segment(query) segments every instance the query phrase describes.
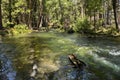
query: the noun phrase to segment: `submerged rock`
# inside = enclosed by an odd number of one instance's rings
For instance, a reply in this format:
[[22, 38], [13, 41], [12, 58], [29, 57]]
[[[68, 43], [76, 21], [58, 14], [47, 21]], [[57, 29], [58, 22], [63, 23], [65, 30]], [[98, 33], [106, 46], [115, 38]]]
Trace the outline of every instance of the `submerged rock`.
[[56, 71], [44, 74], [44, 75], [46, 78], [46, 80], [87, 80], [86, 70], [85, 72], [85, 70], [81, 71], [77, 70], [79, 69], [74, 69], [74, 68], [67, 66], [65, 66]]
[[15, 80], [16, 74], [17, 73], [13, 70], [12, 63], [10, 60], [10, 59], [7, 58], [6, 55], [2, 54], [0, 54], [0, 80]]

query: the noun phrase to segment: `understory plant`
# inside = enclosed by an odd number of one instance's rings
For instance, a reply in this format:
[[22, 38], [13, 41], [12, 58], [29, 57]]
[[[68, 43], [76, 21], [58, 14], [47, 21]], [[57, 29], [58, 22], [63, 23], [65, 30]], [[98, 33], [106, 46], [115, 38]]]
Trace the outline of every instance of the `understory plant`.
[[9, 35], [17, 35], [25, 33], [28, 33], [32, 31], [28, 28], [28, 26], [24, 24], [17, 24], [19, 25], [15, 25], [14, 28], [9, 29], [8, 32]]
[[90, 31], [91, 27], [91, 25], [87, 18], [85, 17], [86, 18], [81, 18], [83, 19], [79, 18], [77, 19], [75, 23], [75, 26], [73, 28], [74, 31], [79, 32], [85, 32]]

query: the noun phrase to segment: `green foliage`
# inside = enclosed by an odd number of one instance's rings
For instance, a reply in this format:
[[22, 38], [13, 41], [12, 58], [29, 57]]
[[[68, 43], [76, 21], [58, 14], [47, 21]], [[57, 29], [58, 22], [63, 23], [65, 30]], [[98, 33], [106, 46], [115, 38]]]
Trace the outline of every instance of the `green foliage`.
[[[11, 2], [8, 1], [10, 0], [2, 0], [2, 12], [3, 18], [2, 16], [3, 22], [4, 27], [11, 27], [9, 25], [13, 24], [12, 25], [14, 24], [15, 25], [19, 17], [20, 20], [22, 20], [23, 16], [26, 17], [23, 15], [27, 14], [26, 15], [30, 12], [30, 9], [27, 8], [27, 4], [25, 0], [11, 0]], [[9, 21], [10, 15], [11, 14], [11, 19], [12, 19], [10, 23]], [[10, 11], [11, 9], [11, 12]]]
[[100, 34], [102, 34], [112, 36], [120, 36], [120, 32], [117, 32], [117, 28], [116, 30], [115, 25], [113, 25], [109, 27], [99, 27], [99, 29], [95, 30], [95, 33]]
[[85, 3], [87, 4], [85, 4], [88, 15], [93, 15], [91, 14], [95, 11], [103, 11], [103, 6], [102, 8], [103, 3], [102, 5], [103, 0], [85, 0]]
[[73, 30], [77, 32], [82, 32], [80, 31], [85, 32], [89, 30], [90, 30], [91, 26], [88, 20], [86, 19], [88, 18], [84, 18], [82, 19], [77, 19], [77, 20], [74, 27], [73, 26]]
[[47, 0], [46, 2], [47, 10], [49, 14], [49, 17], [52, 23], [54, 23], [54, 21], [58, 21], [59, 24], [60, 22], [60, 26], [63, 25], [65, 19], [69, 19], [69, 21], [73, 22], [74, 20], [74, 16], [73, 15], [74, 13], [73, 12], [75, 8], [74, 8], [73, 4], [74, 3], [68, 0], [58, 0], [60, 1], [56, 0]]
[[[94, 32], [95, 32], [96, 29], [103, 25], [104, 22], [105, 24], [105, 26], [112, 25], [105, 22], [110, 19], [113, 23], [112, 8], [111, 0], [2, 0], [2, 16], [3, 26], [7, 28], [13, 28], [11, 29], [10, 29], [10, 33], [15, 34], [26, 32], [26, 27], [31, 29], [33, 28], [38, 29], [44, 24], [54, 24], [49, 26], [55, 29], [57, 29], [57, 28], [61, 29], [65, 31], [69, 31], [73, 30], [77, 32], [86, 32], [91, 31], [91, 25]], [[89, 20], [85, 17], [87, 16], [89, 19]], [[21, 24], [25, 24], [26, 25], [21, 25]], [[109, 30], [108, 32], [110, 32]], [[26, 26], [27, 25], [29, 26]]]
[[8, 29], [9, 35], [17, 35], [25, 33], [27, 33], [32, 32], [28, 29], [27, 25], [23, 24], [18, 24], [20, 25], [15, 25], [13, 29], [12, 27], [9, 31]]

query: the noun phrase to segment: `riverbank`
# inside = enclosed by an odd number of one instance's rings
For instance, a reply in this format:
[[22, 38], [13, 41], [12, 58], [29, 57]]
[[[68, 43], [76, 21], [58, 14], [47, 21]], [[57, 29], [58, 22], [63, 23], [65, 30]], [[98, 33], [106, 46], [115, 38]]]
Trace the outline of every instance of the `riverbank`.
[[62, 29], [57, 28], [59, 29], [54, 29], [52, 28], [46, 31], [47, 30], [43, 30], [39, 31], [41, 30], [37, 30], [23, 29], [24, 28], [20, 29], [12, 28], [10, 29], [0, 30], [0, 35], [3, 36], [11, 36], [22, 35], [27, 33], [38, 32], [55, 32], [62, 33], [67, 32], [68, 34], [77, 33], [81, 34], [88, 37], [120, 37], [120, 32], [119, 32], [114, 28], [110, 27], [112, 28], [108, 27], [110, 28], [105, 27], [101, 27], [103, 28], [94, 29], [83, 31], [79, 31], [75, 32], [74, 30], [68, 31], [66, 31]]

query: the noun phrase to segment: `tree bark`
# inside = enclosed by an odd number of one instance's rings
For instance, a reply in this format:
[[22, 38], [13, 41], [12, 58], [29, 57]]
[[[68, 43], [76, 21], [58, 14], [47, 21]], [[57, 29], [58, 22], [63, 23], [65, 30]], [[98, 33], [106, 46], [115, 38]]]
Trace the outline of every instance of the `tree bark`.
[[94, 10], [94, 26], [96, 30], [96, 10]]
[[116, 7], [117, 0], [112, 0], [113, 9], [115, 22], [116, 28], [118, 30], [119, 30], [117, 18], [117, 14]]
[[12, 0], [9, 0], [9, 11], [8, 9], [9, 13], [8, 17], [9, 19], [9, 23], [10, 21], [9, 27], [12, 28], [13, 27], [12, 20]]
[[29, 16], [28, 19], [28, 23], [29, 29], [32, 29], [32, 18], [31, 17], [32, 13], [31, 9], [32, 11], [32, 0], [29, 0], [28, 3], [28, 7], [30, 10]]
[[108, 22], [106, 22], [108, 26], [110, 23], [110, 11], [107, 7], [107, 20], [106, 21]]
[[49, 20], [48, 22], [49, 17], [46, 9], [46, 4], [45, 6], [46, 2], [45, 0], [41, 0], [40, 2], [40, 6], [39, 17], [38, 27], [41, 31], [42, 26], [43, 28], [44, 26], [47, 32], [48, 26], [48, 24]]
[[63, 24], [63, 10], [61, 2], [61, 0], [59, 0], [60, 14], [61, 16], [60, 23]]
[[13, 1], [9, 0], [9, 22], [12, 22], [12, 14], [11, 16], [12, 10], [12, 5], [11, 7], [12, 2]]
[[40, 0], [39, 4], [39, 8], [38, 6], [39, 10], [39, 13], [38, 18], [39, 16], [37, 23], [38, 30], [39, 29], [41, 29], [42, 25], [42, 2]]
[[110, 25], [110, 10], [111, 12], [110, 6], [111, 2], [108, 0], [107, 3], [107, 25]]
[[2, 0], [0, 0], [0, 30], [4, 29], [3, 28], [2, 21], [2, 9], [1, 8]]

